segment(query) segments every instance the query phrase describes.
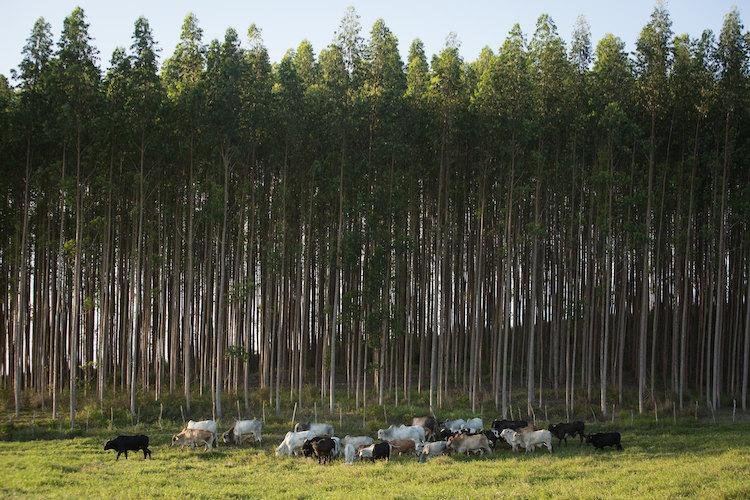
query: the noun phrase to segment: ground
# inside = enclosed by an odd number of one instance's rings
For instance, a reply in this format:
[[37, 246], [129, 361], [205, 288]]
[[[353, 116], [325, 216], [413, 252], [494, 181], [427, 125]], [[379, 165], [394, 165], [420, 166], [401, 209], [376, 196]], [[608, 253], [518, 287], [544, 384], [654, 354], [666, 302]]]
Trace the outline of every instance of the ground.
[[[587, 430], [621, 430], [624, 451], [598, 451], [575, 440], [555, 447], [552, 454], [540, 449], [532, 454], [514, 453], [504, 447], [489, 457], [440, 457], [427, 463], [418, 463], [414, 457], [403, 457], [389, 462], [319, 465], [312, 459], [275, 457], [273, 450], [291, 424], [282, 421], [267, 424], [262, 444], [243, 447], [220, 446], [218, 450], [206, 452], [170, 448], [170, 435], [180, 424], [163, 422], [161, 430], [157, 425], [123, 425], [119, 429], [91, 428], [67, 433], [60, 423], [29, 422], [6, 424], [0, 434], [0, 497], [19, 496], [70, 497], [241, 496], [246, 497], [412, 497], [473, 498], [517, 496], [524, 497], [556, 496], [575, 497], [750, 497], [750, 422], [697, 422], [687, 418], [657, 422], [650, 421], [587, 423]], [[115, 453], [103, 451], [104, 442], [120, 432], [149, 434], [153, 459], [144, 461], [142, 453], [131, 451], [129, 459], [115, 460]], [[338, 435], [362, 433], [362, 422], [344, 420], [344, 432], [337, 430]], [[374, 421], [365, 432], [373, 435]]]

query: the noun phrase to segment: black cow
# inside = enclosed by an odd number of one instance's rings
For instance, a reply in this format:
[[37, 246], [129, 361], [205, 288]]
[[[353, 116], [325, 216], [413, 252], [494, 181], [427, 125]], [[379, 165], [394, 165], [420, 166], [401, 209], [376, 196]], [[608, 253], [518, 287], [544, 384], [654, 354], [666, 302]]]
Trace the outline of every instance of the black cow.
[[135, 451], [142, 450], [144, 455], [144, 459], [151, 457], [151, 452], [148, 448], [149, 440], [148, 436], [144, 435], [120, 435], [104, 444], [104, 450], [116, 450], [117, 452], [116, 460], [119, 460], [119, 456], [124, 453], [127, 460], [128, 457], [128, 451]]
[[315, 455], [318, 459], [319, 464], [328, 462], [332, 459], [331, 453], [335, 448], [335, 443], [332, 438], [325, 436], [327, 437], [322, 437], [313, 441], [311, 444]]
[[496, 429], [492, 429], [490, 430], [485, 431], [482, 433], [486, 436], [490, 443], [490, 446], [494, 449], [497, 442], [500, 438], [499, 437], [499, 431], [495, 430]]
[[579, 436], [581, 442], [584, 442], [584, 434], [585, 424], [581, 421], [573, 421], [575, 422], [563, 423], [559, 423], [555, 425], [550, 425], [549, 430], [559, 441], [560, 444], [564, 440], [567, 446], [567, 438], [568, 436], [572, 437]]
[[596, 433], [585, 436], [586, 443], [591, 444], [598, 449], [602, 449], [611, 446], [616, 448], [621, 451], [623, 450], [621, 443], [621, 436], [619, 432], [608, 432], [604, 433]]
[[376, 460], [382, 459], [389, 460], [390, 456], [391, 447], [390, 443], [386, 442], [379, 442], [381, 443], [376, 443], [367, 447], [363, 447], [360, 451], [360, 455], [363, 459], [368, 457], [362, 455], [363, 451], [368, 451], [371, 447], [372, 451], [370, 458], [373, 463]]
[[504, 419], [500, 420], [493, 420], [492, 428], [498, 431], [498, 433], [505, 429], [510, 429], [516, 431], [521, 428], [528, 426], [528, 422], [524, 420], [507, 420]]
[[307, 440], [303, 443], [302, 452], [304, 457], [309, 458], [315, 454], [314, 444], [316, 443], [324, 438], [324, 436], [318, 436]]

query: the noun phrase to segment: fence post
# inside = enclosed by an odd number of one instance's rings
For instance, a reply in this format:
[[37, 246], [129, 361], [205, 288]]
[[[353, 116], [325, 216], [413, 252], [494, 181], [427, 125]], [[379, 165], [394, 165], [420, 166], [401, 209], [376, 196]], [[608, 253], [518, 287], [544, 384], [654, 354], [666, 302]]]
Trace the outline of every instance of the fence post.
[[159, 421], [158, 422], [159, 428], [162, 429], [162, 421], [163, 407], [163, 403], [160, 403]]
[[294, 404], [292, 419], [291, 418], [292, 423], [294, 423], [296, 419], [297, 403], [296, 401]]
[[613, 424], [615, 420], [615, 405], [616, 404], [612, 403], [612, 416], [611, 420]]
[[237, 416], [238, 420], [242, 420], [240, 408], [239, 398], [238, 400], [237, 398], [236, 402]]
[[265, 407], [265, 401], [263, 401], [262, 412], [262, 419], [264, 423], [266, 422]]
[[183, 407], [184, 406], [180, 405], [180, 409], [182, 421], [183, 427], [185, 426], [185, 417]]

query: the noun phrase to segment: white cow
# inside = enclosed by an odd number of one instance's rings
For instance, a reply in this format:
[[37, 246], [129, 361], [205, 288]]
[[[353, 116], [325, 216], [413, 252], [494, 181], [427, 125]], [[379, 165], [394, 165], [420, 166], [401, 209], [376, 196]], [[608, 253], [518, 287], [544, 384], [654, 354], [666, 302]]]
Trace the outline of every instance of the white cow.
[[353, 464], [358, 457], [357, 448], [354, 444], [350, 443], [344, 444], [344, 459], [346, 464]]
[[533, 452], [536, 447], [540, 448], [543, 446], [547, 448], [550, 453], [552, 452], [552, 436], [550, 430], [539, 430], [537, 431], [525, 432], [521, 433], [521, 438], [524, 443], [527, 453]]
[[463, 429], [466, 424], [466, 421], [462, 419], [458, 419], [454, 420], [446, 420], [442, 426], [447, 429], [454, 433], [459, 432]]
[[421, 426], [408, 426], [404, 425], [396, 426], [392, 425], [385, 429], [379, 429], [377, 433], [378, 439], [385, 441], [391, 441], [397, 439], [412, 439], [417, 443], [425, 441], [425, 429]]
[[278, 457], [284, 455], [289, 456], [298, 454], [306, 440], [315, 437], [311, 431], [307, 431], [295, 432], [291, 431], [286, 433], [285, 437], [281, 444], [276, 448], [275, 452]]
[[510, 444], [514, 451], [517, 451], [519, 446], [523, 446], [527, 452], [533, 452], [535, 448], [545, 446], [552, 453], [552, 438], [551, 434], [548, 430], [544, 430], [525, 432], [517, 432], [510, 429], [504, 429], [500, 435]]
[[252, 436], [255, 442], [261, 442], [262, 422], [256, 419], [250, 420], [242, 420], [236, 421], [233, 427], [223, 434], [222, 438], [225, 443], [229, 443], [242, 444], [244, 438], [248, 436]]
[[217, 438], [218, 430], [218, 426], [215, 420], [207, 420], [197, 421], [189, 420], [187, 424], [187, 429], [193, 429], [204, 430], [213, 433], [213, 446], [217, 446], [218, 442]]
[[347, 444], [352, 444], [356, 449], [362, 446], [368, 446], [374, 443], [373, 437], [365, 436], [354, 436], [346, 435], [343, 439], [344, 446], [349, 445]]
[[353, 436], [347, 435], [342, 439], [344, 458], [346, 464], [352, 464], [358, 457], [358, 448], [368, 446], [374, 443], [373, 437], [365, 436]]
[[481, 418], [472, 418], [467, 420], [461, 429], [471, 433], [475, 433], [480, 432], [483, 428], [483, 422]]
[[447, 441], [434, 441], [436, 442], [420, 443], [416, 445], [416, 449], [420, 462], [423, 462], [434, 457], [445, 453], [447, 448]]
[[500, 435], [511, 447], [514, 452], [517, 452], [519, 446], [524, 446], [521, 436], [521, 434], [511, 429], [507, 428], [501, 431]]
[[326, 423], [297, 423], [294, 428], [294, 432], [310, 431], [313, 432], [314, 437], [327, 435], [331, 437], [334, 433], [333, 425]]

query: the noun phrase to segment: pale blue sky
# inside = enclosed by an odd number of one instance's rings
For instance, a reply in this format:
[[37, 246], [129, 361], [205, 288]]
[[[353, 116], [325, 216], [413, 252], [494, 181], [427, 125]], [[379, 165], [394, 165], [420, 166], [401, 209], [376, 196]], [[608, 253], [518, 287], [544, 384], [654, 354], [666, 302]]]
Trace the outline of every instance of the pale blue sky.
[[[532, 32], [539, 13], [548, 12], [557, 24], [560, 33], [567, 41], [576, 17], [583, 13], [590, 21], [594, 43], [609, 31], [624, 39], [629, 51], [653, 8], [654, 0], [607, 1], [601, 0], [471, 0], [455, 1], [337, 0], [321, 2], [294, 0], [261, 1], [255, 0], [224, 0], [181, 2], [170, 0], [71, 1], [65, 0], [1, 0], [4, 17], [0, 24], [0, 73], [7, 75], [18, 64], [22, 47], [36, 18], [43, 15], [52, 26], [54, 37], [58, 38], [63, 18], [77, 5], [83, 6], [91, 26], [91, 34], [100, 52], [100, 65], [105, 69], [115, 46], [129, 46], [134, 19], [141, 14], [148, 18], [160, 47], [162, 60], [171, 53], [178, 39], [182, 19], [190, 10], [198, 16], [206, 40], [222, 37], [225, 29], [231, 25], [243, 36], [252, 21], [262, 28], [264, 40], [273, 61], [277, 61], [288, 48], [295, 47], [303, 39], [309, 39], [317, 52], [330, 42], [347, 5], [354, 5], [360, 14], [364, 32], [368, 32], [373, 22], [380, 16], [398, 37], [404, 59], [411, 40], [418, 36], [424, 41], [429, 56], [441, 48], [448, 33], [454, 31], [459, 35], [462, 55], [469, 60], [474, 59], [485, 44], [496, 50], [514, 22], [519, 22], [527, 35]], [[673, 0], [668, 3], [675, 33], [687, 32], [696, 37], [705, 27], [719, 31], [725, 13], [735, 4], [744, 18], [750, 13], [750, 0]]]

